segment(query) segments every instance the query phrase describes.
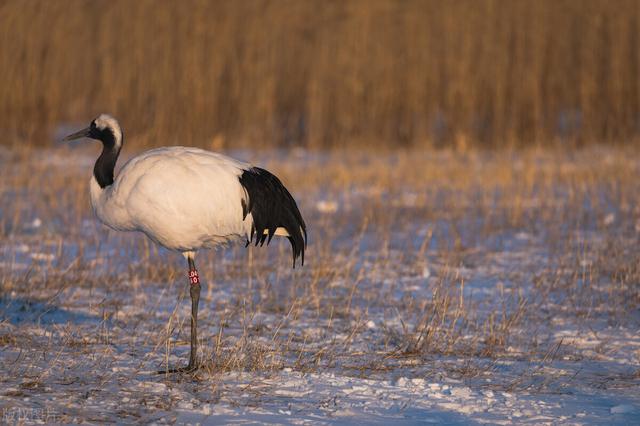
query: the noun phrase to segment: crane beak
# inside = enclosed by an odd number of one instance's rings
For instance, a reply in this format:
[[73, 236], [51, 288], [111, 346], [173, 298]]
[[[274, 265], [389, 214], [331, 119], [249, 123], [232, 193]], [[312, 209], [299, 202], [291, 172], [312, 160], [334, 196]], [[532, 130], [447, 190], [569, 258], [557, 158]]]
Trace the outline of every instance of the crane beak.
[[86, 128], [74, 133], [67, 136], [62, 139], [63, 142], [78, 139], [84, 137], [88, 137], [90, 133], [90, 127]]

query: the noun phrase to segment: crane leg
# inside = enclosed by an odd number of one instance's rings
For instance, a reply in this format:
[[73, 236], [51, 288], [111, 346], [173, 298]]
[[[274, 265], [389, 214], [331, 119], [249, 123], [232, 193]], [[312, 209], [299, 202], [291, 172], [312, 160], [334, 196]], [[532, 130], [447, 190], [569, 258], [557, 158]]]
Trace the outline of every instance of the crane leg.
[[197, 350], [198, 346], [197, 331], [197, 324], [198, 308], [201, 286], [199, 276], [195, 266], [195, 262], [191, 256], [188, 256], [189, 273], [188, 273], [190, 285], [190, 293], [192, 305], [191, 314], [191, 335], [189, 364], [186, 367], [170, 369], [158, 371], [159, 374], [180, 373], [187, 373], [195, 371], [199, 368], [199, 364], [197, 360]]
[[197, 324], [198, 308], [201, 286], [197, 270], [193, 258], [189, 256], [188, 258], [189, 270], [190, 292], [192, 305], [191, 318], [191, 340], [190, 357], [187, 369], [190, 371], [198, 368], [197, 355], [198, 340], [197, 339]]

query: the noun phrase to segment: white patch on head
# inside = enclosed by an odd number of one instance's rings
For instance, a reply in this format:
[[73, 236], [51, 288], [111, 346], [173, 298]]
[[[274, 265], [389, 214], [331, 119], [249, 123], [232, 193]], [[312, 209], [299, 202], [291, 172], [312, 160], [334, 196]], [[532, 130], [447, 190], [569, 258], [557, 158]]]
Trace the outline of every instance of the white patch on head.
[[116, 144], [121, 144], [122, 138], [122, 132], [119, 124], [117, 120], [113, 117], [107, 114], [103, 113], [93, 120], [93, 122], [98, 129], [103, 130], [107, 128], [111, 129], [114, 135], [116, 140]]

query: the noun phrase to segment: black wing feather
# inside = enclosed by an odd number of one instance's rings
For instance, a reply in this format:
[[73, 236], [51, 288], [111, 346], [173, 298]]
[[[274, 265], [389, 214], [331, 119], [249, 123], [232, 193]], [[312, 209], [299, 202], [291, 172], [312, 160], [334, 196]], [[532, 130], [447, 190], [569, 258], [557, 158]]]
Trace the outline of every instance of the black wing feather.
[[288, 238], [292, 247], [293, 267], [297, 258], [301, 256], [301, 264], [304, 265], [304, 252], [306, 247], [307, 237], [306, 225], [294, 199], [278, 178], [266, 170], [258, 167], [253, 167], [243, 172], [239, 179], [241, 184], [247, 192], [248, 200], [242, 200], [243, 220], [250, 212], [253, 219], [250, 239], [247, 244], [252, 243], [255, 234], [255, 246], [262, 245], [266, 242], [268, 246], [278, 227], [284, 228], [289, 234]]

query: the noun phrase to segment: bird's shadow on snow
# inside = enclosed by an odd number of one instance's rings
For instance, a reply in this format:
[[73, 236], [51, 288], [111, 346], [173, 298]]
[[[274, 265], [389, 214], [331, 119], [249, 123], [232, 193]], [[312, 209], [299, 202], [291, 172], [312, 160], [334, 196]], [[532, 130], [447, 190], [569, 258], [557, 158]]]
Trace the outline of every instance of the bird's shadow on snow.
[[51, 325], [71, 323], [76, 324], [99, 324], [102, 320], [95, 316], [83, 313], [70, 311], [59, 307], [52, 303], [29, 298], [1, 296], [0, 299], [0, 322], [7, 322], [14, 325], [33, 324]]

